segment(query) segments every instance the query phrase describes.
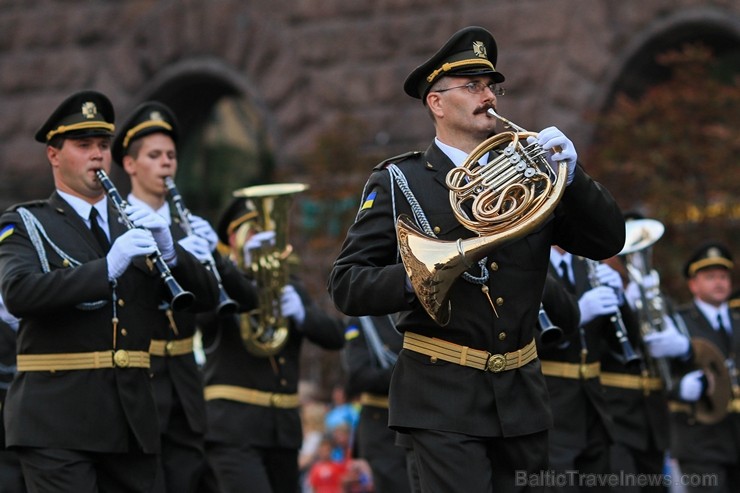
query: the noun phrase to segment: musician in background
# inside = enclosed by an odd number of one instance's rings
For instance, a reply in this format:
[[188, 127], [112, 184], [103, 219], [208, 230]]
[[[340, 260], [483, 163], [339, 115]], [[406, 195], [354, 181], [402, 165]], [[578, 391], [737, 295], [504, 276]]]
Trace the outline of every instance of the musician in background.
[[[206, 424], [202, 377], [193, 352], [193, 344], [196, 333], [196, 312], [214, 309], [213, 299], [197, 300], [188, 311], [175, 312], [164, 299], [160, 305], [159, 313], [152, 317], [151, 323], [155, 325], [155, 334], [150, 346], [152, 382], [156, 399], [161, 433], [162, 448], [155, 492], [164, 493], [196, 492], [205, 467], [204, 438]], [[217, 243], [216, 233], [206, 220], [194, 215], [182, 219], [172, 203], [164, 179], [174, 179], [178, 168], [177, 144], [179, 136], [178, 122], [170, 108], [160, 102], [150, 101], [140, 104], [124, 121], [114, 139], [112, 150], [114, 161], [124, 169], [131, 181], [131, 191], [127, 198], [129, 205], [159, 214], [166, 222], [174, 240], [201, 261], [196, 268], [200, 274], [216, 282], [211, 272], [206, 271], [205, 263], [213, 256]], [[252, 307], [257, 300], [249, 282], [245, 282], [233, 292], [243, 295], [241, 301]], [[230, 269], [239, 280], [244, 278], [234, 269]]]
[[[390, 383], [390, 424], [393, 429], [410, 435], [418, 464], [422, 489], [426, 492], [475, 491], [524, 491], [531, 483], [521, 473], [547, 470], [547, 436], [552, 424], [547, 391], [537, 355], [534, 337], [541, 296], [546, 277], [550, 244], [557, 243], [579, 255], [603, 258], [617, 254], [624, 242], [624, 225], [620, 210], [609, 193], [578, 166], [574, 144], [556, 127], [548, 127], [534, 138], [552, 160], [566, 162], [568, 170], [563, 197], [550, 220], [529, 233], [492, 250], [450, 286], [450, 320], [444, 327], [424, 310], [399, 255], [396, 220], [403, 213], [423, 227], [425, 234], [446, 241], [454, 250], [457, 239], [468, 239], [478, 234], [463, 227], [452, 210], [445, 177], [496, 130], [497, 119], [487, 113], [498, 106], [504, 77], [497, 69], [497, 47], [493, 36], [484, 28], [472, 26], [456, 32], [435, 55], [411, 72], [404, 85], [406, 94], [421, 101], [435, 124], [436, 139], [425, 152], [411, 152], [389, 159], [377, 166], [365, 186], [360, 208], [332, 270], [327, 288], [340, 311], [352, 317], [402, 312], [397, 327], [404, 335], [404, 349], [399, 355]], [[498, 156], [498, 148], [479, 159], [483, 164]]]
[[[634, 479], [615, 486], [612, 491], [623, 493], [650, 492], [666, 492], [668, 486], [661, 482], [637, 482], [638, 476], [657, 478], [664, 474], [670, 438], [667, 398], [673, 386], [671, 374], [671, 360], [687, 361], [691, 356], [689, 338], [678, 329], [673, 317], [674, 311], [669, 299], [661, 293], [659, 275], [650, 265], [651, 246], [645, 246], [642, 250], [620, 254], [613, 263], [623, 274], [628, 283], [625, 289], [625, 297], [632, 313], [629, 319], [638, 322], [638, 330], [633, 331], [636, 350], [643, 356], [639, 364], [627, 365], [620, 353], [606, 347], [602, 360], [601, 380], [605, 399], [613, 419], [616, 432], [610, 455], [612, 472]], [[642, 216], [633, 213], [625, 216], [629, 227], [647, 228], [637, 223], [630, 223], [631, 220], [643, 220]], [[655, 234], [648, 245], [661, 237]]]
[[[214, 312], [199, 315], [205, 354], [205, 390], [207, 417], [206, 453], [209, 466], [217, 484], [217, 491], [224, 493], [249, 491], [255, 493], [295, 493], [299, 485], [298, 455], [303, 436], [299, 410], [298, 384], [300, 373], [299, 363], [302, 344], [307, 339], [327, 350], [340, 350], [344, 344], [343, 321], [327, 314], [309, 298], [296, 276], [291, 275], [289, 284], [283, 287], [280, 299], [270, 301], [270, 311], [273, 301], [280, 306], [280, 313], [287, 323], [288, 335], [284, 345], [272, 343], [278, 339], [252, 340], [256, 354], [249, 351], [240, 331], [242, 316], [220, 317]], [[235, 198], [220, 217], [216, 229], [219, 239], [229, 250], [232, 258], [246, 272], [251, 270], [252, 261], [258, 261], [258, 251], [274, 243], [275, 231], [262, 231], [258, 210], [246, 198]], [[295, 257], [281, 261], [281, 268], [292, 270]]]
[[395, 444], [395, 432], [388, 427], [388, 390], [393, 367], [402, 346], [402, 336], [395, 328], [394, 315], [354, 317], [349, 320], [345, 335], [346, 340], [343, 356], [348, 372], [347, 394], [352, 395], [359, 395], [361, 410], [356, 432], [358, 456], [368, 462], [372, 471], [376, 491], [388, 493], [411, 493], [407, 471], [405, 450]]
[[[624, 304], [621, 278], [616, 271], [604, 263], [598, 263], [595, 268], [596, 279], [590, 279], [587, 260], [571, 254], [556, 246], [551, 246], [550, 268], [542, 303], [548, 314], [566, 334], [563, 339], [549, 345], [542, 344], [538, 347], [543, 372], [548, 387], [554, 422], [554, 426], [550, 434], [549, 451], [550, 468], [558, 474], [576, 470], [580, 474], [605, 474], [609, 472], [609, 448], [614, 438], [614, 425], [605, 400], [600, 380], [601, 362], [605, 344], [621, 349], [615, 338], [615, 329], [609, 318]], [[574, 481], [546, 490], [566, 492], [583, 491], [578, 483]], [[595, 486], [587, 491], [608, 491], [605, 487]]]
[[[688, 492], [734, 493], [740, 490], [740, 398], [738, 385], [737, 366], [740, 361], [740, 311], [728, 307], [728, 299], [732, 291], [731, 274], [734, 264], [731, 254], [725, 245], [717, 242], [709, 242], [702, 245], [694, 252], [685, 265], [683, 272], [694, 300], [679, 310], [692, 339], [703, 339], [714, 344], [725, 361], [730, 377], [730, 389], [718, 384], [719, 379], [708, 369], [700, 367], [684, 372], [676, 390], [680, 402], [671, 402], [671, 453], [678, 461], [682, 474], [707, 475], [701, 484], [686, 485]], [[718, 422], [710, 424], [700, 422], [695, 415], [697, 407], [705, 404], [713, 392], [725, 392], [730, 394], [729, 410], [725, 416], [724, 409], [714, 409]]]
[[13, 206], [0, 217], [0, 289], [8, 310], [20, 320], [17, 344], [17, 373], [7, 394], [4, 412], [7, 446], [18, 452], [28, 490], [49, 492], [100, 491], [150, 492], [153, 484], [160, 441], [149, 373], [153, 315], [157, 313], [159, 303], [172, 293], [147, 258], [159, 251], [158, 260], [169, 269], [184, 291], [215, 303], [216, 291], [209, 278], [201, 274], [199, 261], [174, 241], [163, 218], [134, 206], [121, 210], [107, 198], [98, 173], [110, 171], [114, 110], [109, 98], [99, 92], [84, 90], [67, 97], [35, 134], [35, 140], [44, 144], [56, 187], [50, 198]]

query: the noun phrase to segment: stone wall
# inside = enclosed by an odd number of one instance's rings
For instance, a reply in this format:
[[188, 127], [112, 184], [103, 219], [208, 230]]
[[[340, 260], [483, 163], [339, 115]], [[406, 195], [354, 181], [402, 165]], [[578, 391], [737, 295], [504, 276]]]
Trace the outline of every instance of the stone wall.
[[718, 26], [740, 37], [740, 3], [727, 0], [403, 0], [348, 2], [341, 0], [266, 0], [247, 2], [236, 0], [97, 0], [4, 0], [0, 5], [0, 109], [0, 206], [45, 194], [51, 183], [42, 152], [31, 136], [56, 104], [71, 92], [89, 86], [110, 95], [120, 116], [157, 89], [173, 73], [200, 71], [225, 80], [262, 110], [275, 143], [278, 166], [287, 165], [315, 144], [315, 139], [341, 115], [350, 115], [367, 125], [362, 147], [382, 155], [426, 147], [433, 131], [421, 104], [404, 95], [401, 88], [405, 76], [462, 26], [477, 23], [493, 31], [499, 46], [499, 68], [506, 76], [507, 95], [501, 99], [499, 111], [524, 127], [535, 130], [556, 123], [580, 146], [587, 145], [592, 132], [583, 115], [601, 109], [628, 60], [653, 38], [682, 23], [705, 23], [707, 29]]

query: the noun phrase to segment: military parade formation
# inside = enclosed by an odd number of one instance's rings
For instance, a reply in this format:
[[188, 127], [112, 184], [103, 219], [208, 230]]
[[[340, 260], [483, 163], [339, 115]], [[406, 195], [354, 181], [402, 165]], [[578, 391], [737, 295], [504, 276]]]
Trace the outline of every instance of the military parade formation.
[[[698, 241], [682, 272], [692, 301], [680, 305], [668, 296], [653, 262], [653, 250], [666, 231], [662, 222], [621, 209], [607, 187], [588, 174], [572, 141], [556, 126], [530, 132], [499, 114], [498, 99], [505, 94], [496, 41], [488, 30], [472, 25], [455, 32], [440, 49], [408, 74], [402, 90], [421, 103], [433, 123], [434, 137], [427, 148], [387, 158], [372, 169], [359, 198], [359, 208], [324, 284], [340, 316], [327, 312], [305, 287], [286, 227], [292, 200], [307, 187], [299, 183], [266, 183], [230, 191], [231, 199], [214, 224], [190, 211], [176, 185], [181, 136], [177, 115], [160, 101], [144, 101], [118, 124], [111, 99], [99, 91], [83, 89], [61, 101], [33, 137], [43, 148], [55, 185], [50, 197], [11, 205], [0, 217], [0, 390], [4, 446], [0, 454], [0, 492], [312, 493], [369, 492], [383, 493], [616, 492], [740, 492], [740, 335], [740, 307], [732, 288], [733, 255], [722, 241]], [[341, 353], [350, 413], [343, 441], [322, 435], [314, 458], [304, 464], [307, 406], [299, 388], [303, 342]], [[124, 198], [109, 175], [115, 165], [129, 178]]]

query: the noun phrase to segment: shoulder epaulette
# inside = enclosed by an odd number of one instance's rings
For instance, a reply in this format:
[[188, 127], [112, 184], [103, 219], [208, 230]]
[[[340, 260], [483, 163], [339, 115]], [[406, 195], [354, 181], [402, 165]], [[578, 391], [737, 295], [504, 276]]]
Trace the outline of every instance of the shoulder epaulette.
[[405, 160], [422, 154], [422, 151], [410, 151], [405, 153], [389, 158], [383, 161], [376, 165], [373, 169], [376, 170], [380, 170], [385, 168], [391, 164], [398, 163]]
[[9, 207], [8, 207], [7, 211], [17, 211], [17, 209], [22, 207], [27, 208], [39, 207], [45, 205], [48, 201], [41, 199], [37, 199], [39, 200], [34, 200], [26, 202], [20, 203], [15, 204]]

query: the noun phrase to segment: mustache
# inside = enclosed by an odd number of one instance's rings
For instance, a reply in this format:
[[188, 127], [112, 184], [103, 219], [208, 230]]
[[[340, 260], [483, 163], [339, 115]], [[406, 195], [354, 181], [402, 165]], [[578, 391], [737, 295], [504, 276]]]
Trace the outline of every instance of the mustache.
[[474, 112], [475, 115], [483, 113], [487, 113], [489, 109], [494, 109], [495, 111], [495, 106], [491, 104], [485, 104], [475, 109]]

